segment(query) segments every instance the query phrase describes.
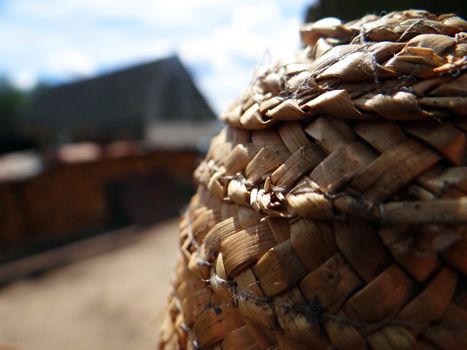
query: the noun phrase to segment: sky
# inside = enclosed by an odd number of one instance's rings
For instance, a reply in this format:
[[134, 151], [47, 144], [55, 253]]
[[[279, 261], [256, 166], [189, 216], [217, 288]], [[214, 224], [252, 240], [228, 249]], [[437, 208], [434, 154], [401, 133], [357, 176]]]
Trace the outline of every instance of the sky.
[[215, 111], [219, 113], [238, 95], [246, 88], [255, 68], [261, 64], [271, 62], [298, 49], [300, 44], [298, 31], [306, 9], [314, 0], [285, 0], [281, 1], [263, 0], [237, 0], [231, 1], [210, 0], [0, 0], [0, 75], [5, 76], [17, 86], [26, 89], [33, 87], [40, 80], [52, 85], [84, 78], [164, 57], [176, 53], [193, 75], [196, 83]]

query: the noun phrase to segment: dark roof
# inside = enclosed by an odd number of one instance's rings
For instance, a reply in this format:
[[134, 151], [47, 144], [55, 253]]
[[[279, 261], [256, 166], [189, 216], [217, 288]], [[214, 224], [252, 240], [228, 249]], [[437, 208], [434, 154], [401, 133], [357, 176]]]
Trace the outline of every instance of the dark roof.
[[31, 108], [21, 119], [29, 124], [51, 124], [56, 126], [65, 125], [69, 126], [78, 125], [96, 125], [126, 124], [149, 119], [169, 121], [190, 120], [214, 120], [216, 117], [194, 84], [191, 77], [177, 56], [172, 56], [167, 58], [117, 71], [90, 79], [70, 83], [47, 89], [38, 95]]

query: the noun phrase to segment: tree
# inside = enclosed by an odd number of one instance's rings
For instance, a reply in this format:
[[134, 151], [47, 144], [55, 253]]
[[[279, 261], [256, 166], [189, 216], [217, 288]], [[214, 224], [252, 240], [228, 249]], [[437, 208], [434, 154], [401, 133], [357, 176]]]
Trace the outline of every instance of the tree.
[[8, 123], [13, 121], [26, 107], [29, 101], [30, 92], [19, 89], [12, 85], [8, 80], [4, 78], [0, 78], [0, 123]]
[[360, 0], [318, 0], [314, 5], [310, 6], [306, 15], [306, 22], [313, 22], [325, 17], [336, 17], [346, 21], [357, 19], [367, 14], [381, 14], [396, 10], [413, 9], [424, 9], [436, 14], [449, 13], [455, 13], [461, 17], [465, 17], [467, 13], [467, 1], [463, 0], [446, 0], [442, 1], [436, 0], [380, 0], [376, 1]]

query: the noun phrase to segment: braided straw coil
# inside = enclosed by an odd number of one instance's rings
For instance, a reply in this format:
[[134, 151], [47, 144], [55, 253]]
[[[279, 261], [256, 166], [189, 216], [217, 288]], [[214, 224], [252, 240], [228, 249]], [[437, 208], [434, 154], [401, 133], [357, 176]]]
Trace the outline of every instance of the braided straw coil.
[[372, 15], [344, 24], [328, 19], [304, 26], [300, 33], [306, 47], [293, 58], [259, 70], [245, 93], [221, 117], [227, 126], [213, 139], [209, 152], [195, 172], [198, 189], [181, 221], [180, 230], [181, 255], [160, 341], [160, 349], [467, 349], [467, 33], [467, 22], [453, 14], [437, 16], [426, 11], [391, 12], [382, 17]]

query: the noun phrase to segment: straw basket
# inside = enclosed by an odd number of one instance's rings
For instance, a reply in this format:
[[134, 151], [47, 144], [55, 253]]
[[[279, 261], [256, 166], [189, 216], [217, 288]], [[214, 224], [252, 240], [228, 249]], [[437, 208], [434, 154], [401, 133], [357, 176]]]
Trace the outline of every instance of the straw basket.
[[160, 349], [467, 349], [467, 38], [467, 22], [453, 14], [438, 16], [422, 11], [391, 12], [382, 17], [372, 15], [344, 24], [328, 19], [304, 26], [300, 32], [306, 48], [294, 57], [258, 71], [245, 94], [222, 115], [226, 127], [213, 139], [209, 152], [194, 174], [199, 187], [180, 223], [180, 257], [166, 321], [161, 334]]

